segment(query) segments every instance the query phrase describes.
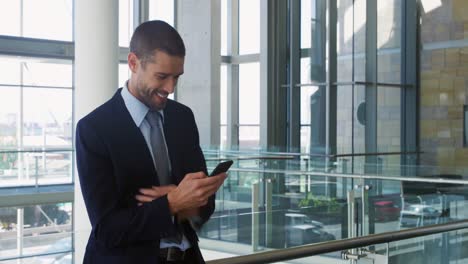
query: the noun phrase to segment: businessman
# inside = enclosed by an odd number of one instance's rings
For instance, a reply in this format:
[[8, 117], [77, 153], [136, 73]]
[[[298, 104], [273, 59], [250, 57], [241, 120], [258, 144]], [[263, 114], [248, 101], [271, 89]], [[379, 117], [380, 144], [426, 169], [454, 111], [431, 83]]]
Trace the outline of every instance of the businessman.
[[207, 178], [205, 159], [199, 145], [198, 131], [192, 111], [186, 106], [167, 98], [174, 90], [178, 79], [184, 71], [185, 46], [179, 34], [173, 27], [162, 21], [148, 21], [137, 27], [131, 39], [128, 60], [131, 76], [125, 85], [117, 91], [111, 99], [80, 120], [77, 125], [76, 138], [76, 153], [78, 170], [83, 196], [92, 227], [83, 263], [204, 263], [198, 244], [198, 239], [193, 227], [202, 225], [213, 214], [215, 193], [226, 178], [226, 173]]

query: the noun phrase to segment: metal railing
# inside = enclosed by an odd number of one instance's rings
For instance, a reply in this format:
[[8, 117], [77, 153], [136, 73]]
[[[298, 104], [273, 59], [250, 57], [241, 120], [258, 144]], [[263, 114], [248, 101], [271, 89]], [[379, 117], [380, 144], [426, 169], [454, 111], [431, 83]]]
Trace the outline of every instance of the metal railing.
[[404, 230], [384, 233], [355, 238], [346, 239], [309, 245], [294, 247], [286, 249], [281, 249], [252, 254], [244, 256], [240, 256], [222, 259], [207, 261], [207, 264], [248, 264], [269, 263], [289, 260], [346, 250], [392, 242], [401, 240], [414, 238], [464, 229], [468, 229], [468, 220], [449, 223], [409, 229], [410, 230]]

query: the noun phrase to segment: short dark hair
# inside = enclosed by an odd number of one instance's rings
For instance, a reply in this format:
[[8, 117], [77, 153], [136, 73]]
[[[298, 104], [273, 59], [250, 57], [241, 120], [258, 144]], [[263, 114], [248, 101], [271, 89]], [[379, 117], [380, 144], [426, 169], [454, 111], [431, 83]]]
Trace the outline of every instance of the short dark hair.
[[143, 64], [152, 59], [155, 50], [164, 52], [172, 56], [185, 57], [185, 45], [179, 33], [169, 24], [163, 21], [157, 20], [152, 21], [147, 21], [141, 24], [135, 29], [130, 42], [130, 52], [135, 53], [138, 58], [142, 60]]

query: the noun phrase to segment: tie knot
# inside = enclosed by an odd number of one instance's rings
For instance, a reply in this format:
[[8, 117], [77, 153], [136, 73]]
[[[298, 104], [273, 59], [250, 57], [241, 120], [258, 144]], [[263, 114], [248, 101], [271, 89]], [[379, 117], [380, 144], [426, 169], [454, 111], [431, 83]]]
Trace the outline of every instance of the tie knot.
[[151, 127], [160, 127], [160, 126], [162, 119], [161, 113], [157, 111], [148, 111], [146, 118], [149, 123]]

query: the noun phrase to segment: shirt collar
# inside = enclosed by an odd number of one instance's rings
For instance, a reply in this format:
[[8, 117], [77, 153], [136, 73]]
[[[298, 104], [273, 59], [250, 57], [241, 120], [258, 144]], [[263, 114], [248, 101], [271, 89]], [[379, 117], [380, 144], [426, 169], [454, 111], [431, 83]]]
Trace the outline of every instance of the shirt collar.
[[[149, 108], [143, 103], [129, 92], [128, 87], [128, 81], [126, 81], [121, 92], [121, 95], [128, 110], [133, 120], [137, 126], [138, 127], [140, 127], [147, 114], [149, 110]], [[162, 116], [164, 121], [164, 114], [163, 110], [159, 110]]]

